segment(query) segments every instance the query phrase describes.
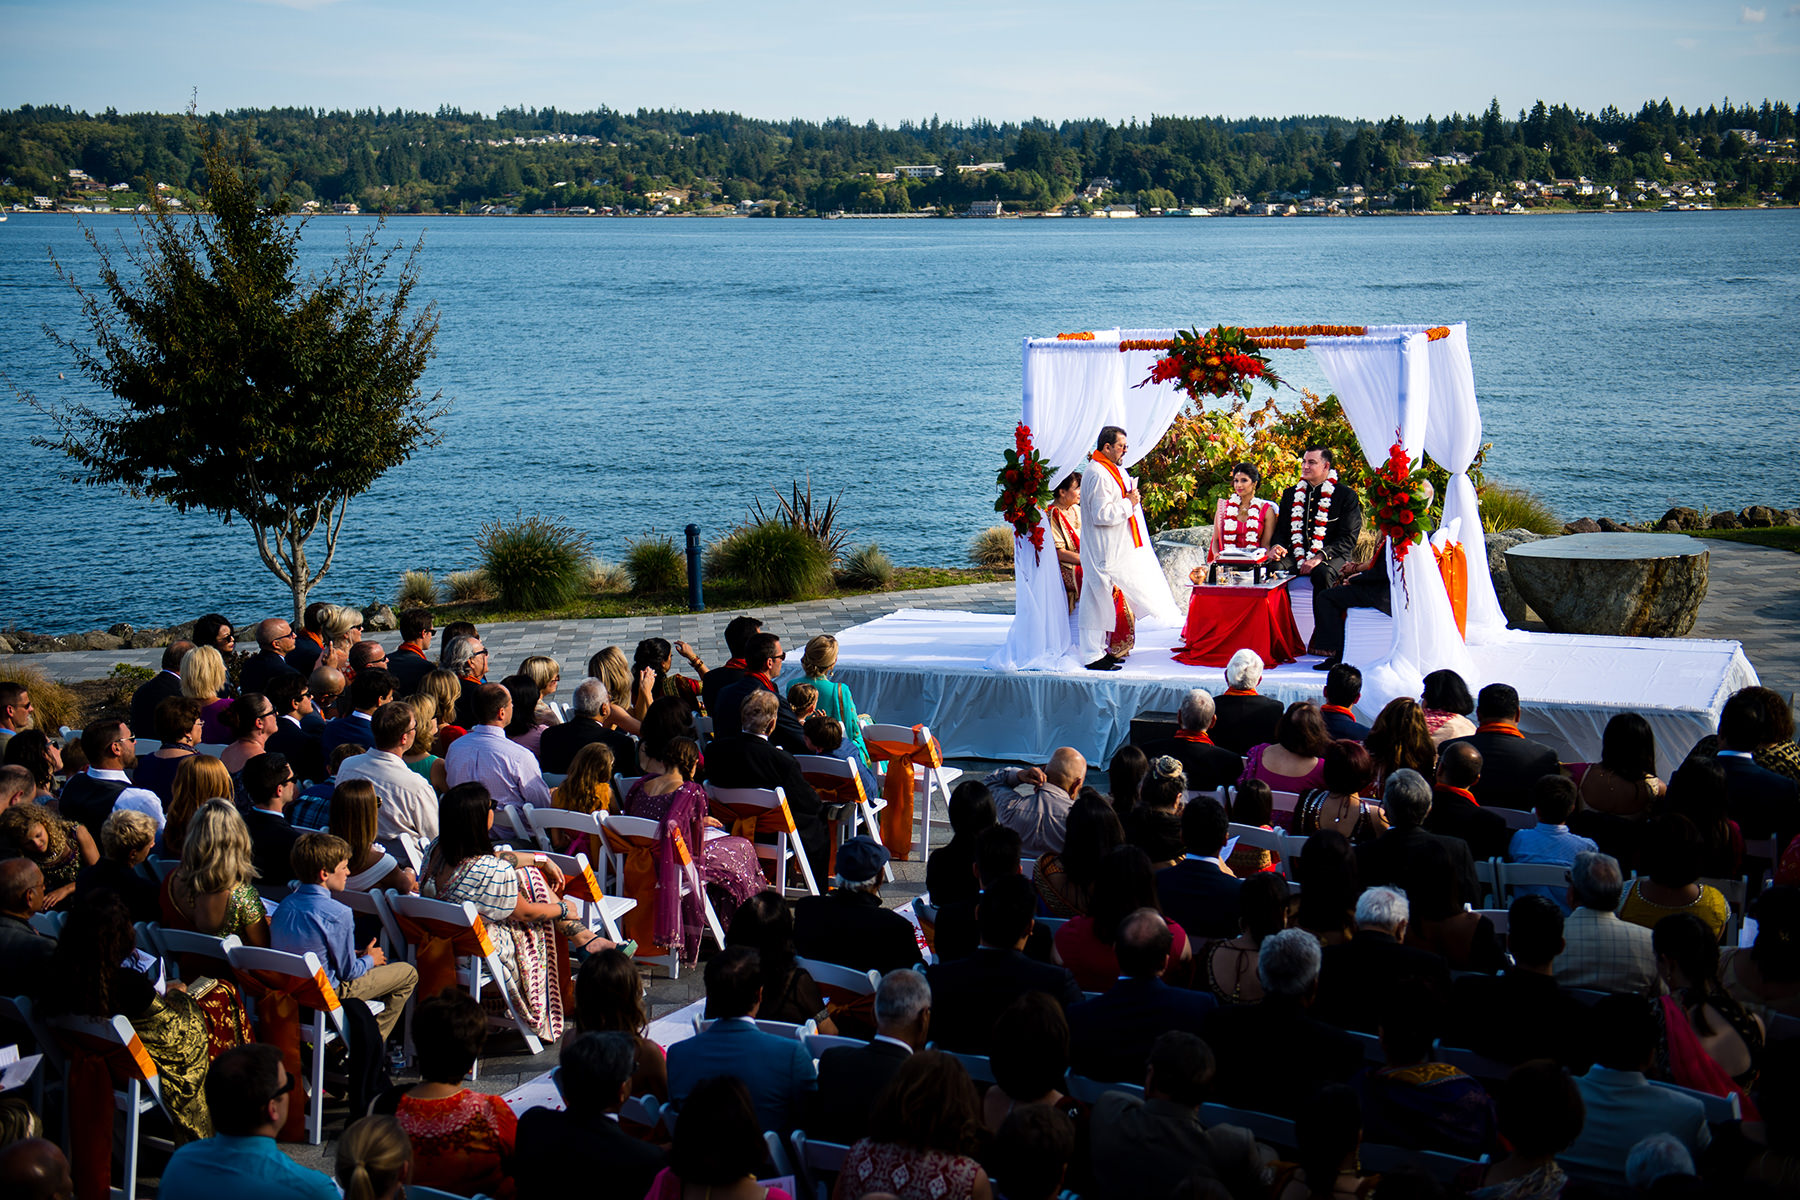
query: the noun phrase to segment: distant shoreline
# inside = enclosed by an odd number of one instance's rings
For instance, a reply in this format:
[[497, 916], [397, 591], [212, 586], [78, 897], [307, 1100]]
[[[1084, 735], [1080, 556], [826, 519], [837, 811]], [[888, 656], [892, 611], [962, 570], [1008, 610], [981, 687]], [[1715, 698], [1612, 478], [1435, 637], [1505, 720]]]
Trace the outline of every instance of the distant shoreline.
[[[1076, 224], [1112, 220], [1138, 221], [1271, 220], [1338, 221], [1350, 219], [1389, 218], [1595, 216], [1675, 216], [1699, 213], [1735, 213], [1769, 211], [1795, 211], [1800, 205], [1759, 204], [1738, 206], [1714, 206], [1702, 209], [1668, 209], [1644, 207], [1597, 209], [1575, 208], [1532, 208], [1515, 212], [1397, 211], [1327, 214], [1214, 214], [1204, 217], [1141, 214], [1127, 217], [1073, 216], [1059, 213], [1025, 212], [976, 217], [959, 214], [913, 213], [835, 213], [775, 218], [739, 213], [663, 213], [659, 214], [539, 213], [490, 214], [450, 212], [361, 212], [354, 214], [316, 212], [298, 216], [343, 218], [512, 220], [523, 219], [566, 220], [764, 220], [776, 221], [897, 220], [1013, 221], [1057, 220]], [[0, 212], [0, 219], [22, 217], [134, 217], [151, 215], [133, 210], [102, 212], [28, 209]], [[199, 215], [192, 209], [174, 215]]]

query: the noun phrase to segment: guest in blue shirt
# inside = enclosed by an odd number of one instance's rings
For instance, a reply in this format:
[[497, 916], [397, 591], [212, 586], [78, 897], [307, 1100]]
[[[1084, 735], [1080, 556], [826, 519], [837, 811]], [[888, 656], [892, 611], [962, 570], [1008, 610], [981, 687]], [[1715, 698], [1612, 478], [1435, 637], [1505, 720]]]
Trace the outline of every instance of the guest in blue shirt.
[[281, 902], [269, 926], [273, 949], [294, 954], [314, 953], [324, 964], [330, 981], [340, 997], [379, 1001], [385, 1006], [376, 1016], [384, 1040], [390, 1035], [417, 983], [417, 971], [408, 963], [388, 963], [383, 951], [372, 941], [359, 952], [354, 941], [354, 914], [335, 896], [346, 888], [349, 872], [349, 845], [342, 839], [327, 833], [302, 834], [293, 847], [290, 864], [297, 887]]
[[166, 1200], [217, 1200], [218, 1196], [233, 1195], [261, 1200], [340, 1200], [338, 1190], [326, 1175], [296, 1164], [276, 1145], [275, 1136], [287, 1118], [295, 1080], [284, 1068], [280, 1050], [270, 1044], [259, 1043], [233, 1047], [217, 1057], [208, 1072], [205, 1089], [214, 1124], [214, 1136], [185, 1144], [174, 1152], [163, 1171], [158, 1194]]
[[[1517, 830], [1512, 836], [1506, 857], [1509, 862], [1523, 864], [1548, 864], [1572, 866], [1577, 854], [1586, 851], [1598, 852], [1599, 847], [1593, 840], [1571, 833], [1567, 824], [1577, 802], [1578, 788], [1574, 781], [1562, 775], [1545, 775], [1534, 784], [1532, 793], [1538, 824], [1533, 828]], [[1556, 903], [1566, 917], [1571, 911], [1566, 886], [1531, 885], [1517, 889], [1516, 895], [1543, 895]]]

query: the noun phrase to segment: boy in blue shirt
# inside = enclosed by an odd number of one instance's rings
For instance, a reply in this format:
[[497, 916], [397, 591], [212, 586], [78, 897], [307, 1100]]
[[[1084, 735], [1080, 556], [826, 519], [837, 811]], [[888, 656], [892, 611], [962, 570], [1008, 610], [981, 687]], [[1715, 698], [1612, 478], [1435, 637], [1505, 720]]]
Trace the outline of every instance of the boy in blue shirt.
[[281, 901], [270, 923], [272, 948], [293, 954], [314, 953], [325, 966], [328, 977], [340, 997], [381, 1001], [385, 1007], [376, 1017], [384, 1040], [390, 1035], [417, 983], [417, 970], [406, 963], [389, 963], [373, 939], [359, 953], [354, 941], [354, 914], [335, 895], [348, 885], [350, 848], [344, 840], [326, 832], [301, 835], [290, 853], [290, 864], [297, 886], [291, 895]]

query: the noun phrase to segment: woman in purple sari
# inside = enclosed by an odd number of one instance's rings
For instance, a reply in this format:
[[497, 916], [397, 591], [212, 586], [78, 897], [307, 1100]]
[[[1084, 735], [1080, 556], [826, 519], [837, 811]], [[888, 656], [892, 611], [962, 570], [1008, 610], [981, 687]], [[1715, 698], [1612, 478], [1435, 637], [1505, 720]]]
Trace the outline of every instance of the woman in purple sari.
[[680, 884], [684, 868], [678, 843], [684, 844], [704, 884], [720, 888], [730, 899], [718, 908], [723, 922], [744, 901], [767, 886], [752, 842], [745, 838], [708, 832], [721, 827], [709, 817], [705, 789], [692, 779], [698, 762], [698, 746], [691, 738], [674, 737], [656, 755], [644, 748], [639, 757], [646, 774], [633, 785], [623, 802], [624, 815], [658, 821], [658, 892], [656, 942], [679, 952], [684, 963], [697, 960], [704, 916], [700, 889], [690, 887], [688, 896], [681, 895]]

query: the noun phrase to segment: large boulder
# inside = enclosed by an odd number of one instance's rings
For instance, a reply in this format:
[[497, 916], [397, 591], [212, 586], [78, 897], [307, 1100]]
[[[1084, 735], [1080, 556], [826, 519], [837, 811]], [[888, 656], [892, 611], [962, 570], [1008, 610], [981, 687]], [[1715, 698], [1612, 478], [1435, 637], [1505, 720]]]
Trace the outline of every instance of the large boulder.
[[1192, 588], [1190, 573], [1195, 567], [1204, 567], [1212, 535], [1212, 526], [1203, 526], [1164, 530], [1153, 535], [1153, 546], [1179, 611], [1186, 614]]
[[1617, 533], [1633, 531], [1631, 526], [1605, 517], [1597, 519], [1598, 531], [1606, 533]]
[[1739, 515], [1744, 526], [1752, 528], [1765, 528], [1774, 526], [1777, 522], [1777, 515], [1776, 511], [1767, 506], [1756, 505], [1744, 508]]
[[1778, 515], [1777, 524], [1783, 526], [1800, 526], [1800, 509], [1785, 509], [1780, 511]]
[[364, 627], [365, 631], [384, 632], [397, 629], [397, 622], [391, 606], [376, 601], [363, 609]]
[[1539, 620], [1511, 580], [1505, 552], [1515, 546], [1542, 540], [1543, 536], [1523, 528], [1485, 533], [1490, 572], [1499, 603], [1511, 627], [1522, 628]]
[[1720, 511], [1712, 514], [1707, 526], [1712, 529], [1736, 529], [1741, 527], [1742, 523], [1737, 515], [1729, 511]]
[[1553, 632], [1645, 637], [1680, 637], [1691, 631], [1708, 587], [1708, 550], [1702, 541], [1677, 535], [1627, 534], [1566, 536], [1512, 547], [1506, 555], [1511, 583]]
[[1603, 527], [1593, 519], [1584, 517], [1564, 525], [1564, 534], [1569, 535], [1602, 532]]
[[1697, 510], [1683, 506], [1676, 506], [1667, 511], [1658, 523], [1659, 527], [1667, 527], [1672, 521], [1674, 529], [1685, 530], [1705, 528], [1705, 520]]

